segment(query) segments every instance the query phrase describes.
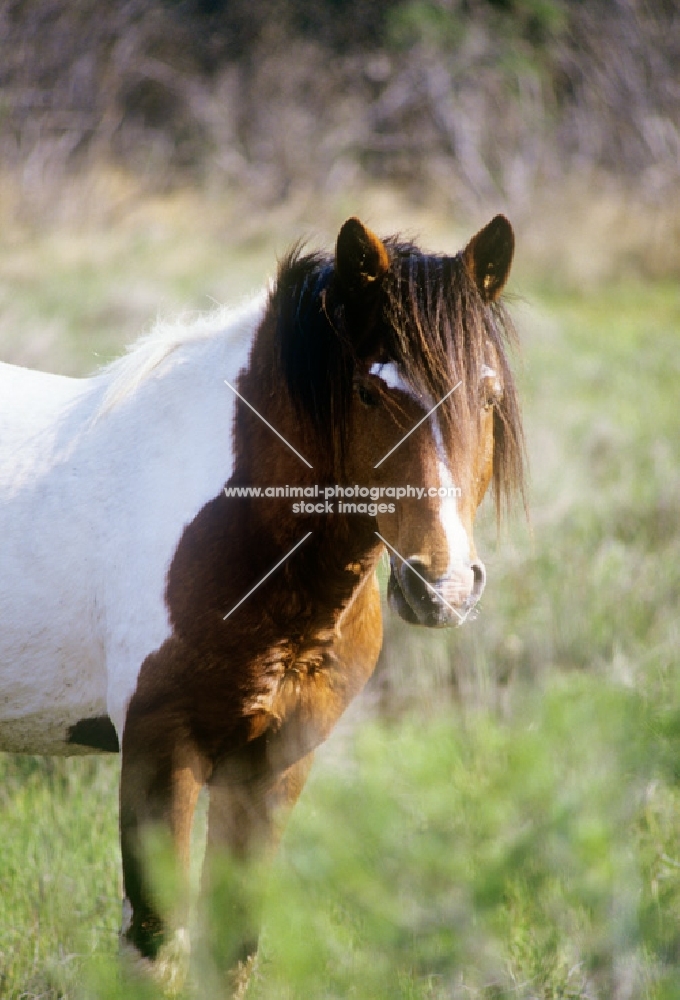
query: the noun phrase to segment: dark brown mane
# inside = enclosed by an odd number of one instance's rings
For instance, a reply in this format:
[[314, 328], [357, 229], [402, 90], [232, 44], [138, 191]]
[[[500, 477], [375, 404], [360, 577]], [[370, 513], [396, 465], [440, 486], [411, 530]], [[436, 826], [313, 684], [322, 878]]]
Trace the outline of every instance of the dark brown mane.
[[[341, 460], [353, 379], [357, 364], [378, 345], [385, 359], [396, 363], [417, 394], [435, 403], [459, 381], [463, 383], [438, 410], [445, 439], [464, 449], [474, 445], [483, 366], [493, 352], [503, 387], [503, 398], [494, 405], [494, 491], [498, 514], [517, 493], [524, 496], [524, 441], [516, 388], [508, 358], [508, 348], [516, 345], [516, 334], [510, 317], [502, 302], [485, 304], [460, 254], [452, 257], [425, 254], [414, 245], [393, 238], [385, 241], [391, 263], [367, 310], [369, 318], [350, 315], [338, 292], [332, 256], [321, 254], [302, 255], [298, 246], [282, 261], [272, 299], [277, 316], [282, 366], [288, 391], [298, 411], [312, 423], [327, 454]], [[371, 325], [362, 349], [348, 333], [348, 323]]]

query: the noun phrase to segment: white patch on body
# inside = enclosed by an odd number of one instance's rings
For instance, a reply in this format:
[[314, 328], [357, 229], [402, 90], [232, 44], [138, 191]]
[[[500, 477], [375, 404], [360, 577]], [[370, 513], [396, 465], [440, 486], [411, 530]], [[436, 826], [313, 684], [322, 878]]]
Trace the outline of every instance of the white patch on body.
[[68, 740], [68, 729], [80, 720], [109, 714], [121, 741], [128, 701], [134, 692], [142, 662], [171, 634], [165, 598], [166, 575], [183, 531], [205, 504], [219, 493], [232, 472], [232, 431], [235, 397], [224, 385], [225, 378], [233, 382], [247, 362], [252, 340], [265, 312], [266, 298], [263, 294], [237, 311], [220, 310], [186, 327], [158, 328], [141, 346], [90, 379], [72, 379], [0, 364], [0, 750], [41, 753], [79, 752]]

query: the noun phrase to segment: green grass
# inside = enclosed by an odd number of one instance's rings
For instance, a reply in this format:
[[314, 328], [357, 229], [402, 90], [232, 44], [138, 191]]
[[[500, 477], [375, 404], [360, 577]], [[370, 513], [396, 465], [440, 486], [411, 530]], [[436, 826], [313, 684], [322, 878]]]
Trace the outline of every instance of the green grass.
[[1, 754], [0, 759], [0, 997], [58, 997], [66, 994], [80, 976], [83, 956], [100, 951], [113, 951], [120, 915], [120, 864], [117, 846], [117, 800], [118, 760], [44, 759]]
[[[389, 618], [382, 662], [358, 713], [325, 747], [292, 820], [267, 894], [260, 978], [251, 989], [252, 997], [425, 1000], [571, 997], [664, 1000], [680, 996], [680, 625], [680, 442], [677, 407], [680, 296], [676, 286], [627, 282], [580, 294], [526, 285], [515, 308], [524, 346], [520, 378], [531, 464], [531, 531], [518, 515], [496, 540], [491, 504], [479, 515], [478, 546], [490, 576], [479, 620], [446, 635], [415, 630]], [[0, 998], [135, 997], [138, 991], [115, 973], [120, 892], [116, 760], [47, 761], [0, 756]], [[274, 265], [272, 242], [242, 234], [232, 245], [218, 226], [193, 233], [189, 222], [165, 215], [161, 221], [81, 233], [13, 231], [0, 247], [0, 348], [2, 355], [80, 374], [133, 338], [160, 309], [201, 308], [255, 286]], [[198, 996], [214, 995], [214, 954], [199, 947], [193, 975]], [[226, 926], [229, 903], [216, 894], [212, 925]]]
[[280, 996], [441, 997], [542, 997], [642, 995], [644, 985], [657, 979], [649, 996], [671, 996], [666, 987], [679, 978], [676, 912], [680, 882], [670, 855], [665, 866], [667, 911], [657, 907], [649, 886], [660, 870], [659, 845], [650, 834], [650, 815], [662, 811], [665, 821], [680, 818], [674, 795], [663, 803], [646, 784], [661, 773], [656, 739], [639, 731], [649, 723], [645, 701], [631, 690], [607, 688], [585, 676], [555, 683], [542, 697], [529, 695], [509, 726], [483, 712], [463, 727], [454, 715], [430, 717], [425, 734], [422, 719], [414, 718], [394, 726], [363, 729], [357, 740], [355, 772], [315, 781], [292, 824], [269, 917], [270, 966], [265, 961], [261, 996], [271, 995], [271, 981], [282, 984]]

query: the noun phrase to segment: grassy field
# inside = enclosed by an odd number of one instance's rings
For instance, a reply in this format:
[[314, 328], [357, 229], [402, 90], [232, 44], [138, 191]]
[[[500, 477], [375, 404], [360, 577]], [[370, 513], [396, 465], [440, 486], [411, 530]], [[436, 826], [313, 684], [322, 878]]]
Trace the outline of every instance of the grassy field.
[[[487, 590], [479, 619], [448, 635], [419, 632], [390, 617], [380, 666], [360, 705], [323, 750], [288, 831], [266, 898], [260, 977], [248, 995], [257, 998], [339, 998], [414, 1000], [584, 997], [610, 1000], [680, 998], [680, 676], [678, 672], [680, 572], [680, 436], [678, 429], [680, 295], [677, 285], [622, 280], [582, 292], [528, 279], [520, 267], [512, 305], [524, 346], [519, 372], [531, 464], [531, 526], [516, 515], [497, 538], [491, 504], [480, 515], [478, 546], [489, 570]], [[41, 231], [15, 218], [0, 236], [0, 358], [81, 375], [118, 352], [160, 312], [205, 308], [258, 286], [299, 227], [285, 214], [259, 227], [214, 222], [214, 205], [190, 211], [180, 202], [126, 206], [106, 224], [82, 226], [57, 221]], [[118, 762], [112, 759], [42, 760], [0, 755], [0, 998], [78, 999], [147, 996], [119, 978], [115, 962], [121, 893], [116, 823]], [[205, 946], [194, 963], [195, 996], [214, 996], [213, 953]], [[213, 924], [228, 927], [227, 890], [212, 901]], [[460, 240], [439, 219], [430, 243], [457, 246]]]

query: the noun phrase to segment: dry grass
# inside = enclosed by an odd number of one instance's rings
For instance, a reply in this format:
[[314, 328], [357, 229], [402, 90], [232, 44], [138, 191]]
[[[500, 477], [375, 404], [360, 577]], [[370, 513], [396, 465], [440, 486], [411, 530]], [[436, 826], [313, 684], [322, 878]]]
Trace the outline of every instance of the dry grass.
[[510, 216], [518, 236], [513, 288], [531, 283], [553, 288], [590, 289], [618, 280], [670, 278], [680, 274], [680, 199], [662, 207], [644, 203], [632, 190], [604, 176], [573, 177], [556, 188], [544, 187], [525, 205], [514, 205], [500, 197], [461, 213], [436, 191], [414, 203], [395, 185], [350, 186], [334, 199], [321, 200], [314, 188], [303, 189], [271, 208], [219, 186], [158, 188], [108, 164], [59, 181], [7, 172], [0, 175], [0, 350], [3, 360], [82, 374], [121, 351], [124, 345], [137, 337], [159, 313], [166, 315], [185, 309], [206, 309], [216, 302], [240, 300], [274, 273], [276, 260], [295, 240], [306, 236], [312, 244], [332, 246], [340, 223], [356, 213], [382, 234], [398, 232], [419, 239], [432, 250], [454, 252], [498, 210]]

